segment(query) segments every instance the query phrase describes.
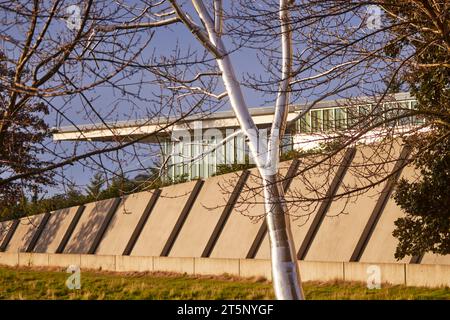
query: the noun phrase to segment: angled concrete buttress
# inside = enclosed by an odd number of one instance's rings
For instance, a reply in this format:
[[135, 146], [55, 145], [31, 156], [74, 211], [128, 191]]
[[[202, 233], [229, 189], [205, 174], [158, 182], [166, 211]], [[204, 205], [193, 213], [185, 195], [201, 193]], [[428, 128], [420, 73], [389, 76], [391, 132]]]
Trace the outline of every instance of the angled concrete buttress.
[[[385, 185], [386, 181], [367, 190], [362, 194], [355, 193], [349, 198], [345, 196], [335, 200], [331, 204], [323, 221], [304, 259], [311, 261], [350, 261], [352, 255]], [[402, 148], [399, 144], [395, 143], [393, 146], [389, 145], [380, 145], [376, 147], [362, 146], [358, 147], [354, 158], [344, 177], [343, 181], [336, 194], [337, 195], [356, 190], [362, 187], [373, 184], [372, 182], [385, 178], [387, 174], [391, 173], [395, 163], [399, 156]]]
[[210, 258], [246, 258], [247, 255], [261, 227], [261, 223], [265, 223], [264, 218], [265, 213], [264, 206], [264, 202], [262, 186], [262, 180], [256, 168], [250, 170], [250, 174], [244, 187], [227, 221], [210, 254]]
[[102, 255], [122, 255], [135, 228], [146, 207], [152, 196], [153, 192], [151, 191], [146, 191], [137, 193], [125, 196], [118, 208], [115, 215], [113, 216], [100, 244], [97, 249], [96, 253]]
[[[359, 260], [361, 262], [399, 262], [408, 263], [410, 258], [411, 257], [406, 257], [398, 261], [394, 256], [398, 241], [392, 234], [395, 228], [394, 222], [400, 217], [404, 216], [404, 214], [400, 207], [396, 205], [395, 201], [391, 195], [374, 229], [372, 234], [368, 240], [365, 248]], [[407, 166], [403, 170], [399, 178], [412, 178], [414, 175], [414, 170], [411, 166]], [[380, 248], [384, 248], [381, 251]]]
[[[342, 174], [345, 174], [345, 167], [347, 163], [344, 158], [346, 152], [341, 152], [334, 157], [315, 167], [305, 172], [303, 170], [314, 164], [318, 159], [310, 157], [302, 158], [297, 174], [292, 180], [291, 184], [286, 194], [286, 202], [287, 200], [291, 221], [291, 227], [295, 248], [297, 252], [304, 242], [306, 236], [314, 228], [320, 228], [320, 221], [315, 221], [320, 208], [323, 201], [313, 201], [318, 197], [323, 197], [329, 192], [333, 193], [336, 188], [333, 184], [334, 183], [338, 186], [341, 177], [337, 178], [336, 176], [340, 168], [340, 164], [343, 164]], [[270, 253], [269, 240], [267, 234], [255, 258], [259, 259], [270, 259]], [[348, 155], [351, 162], [351, 154]], [[314, 235], [310, 236], [313, 240]]]
[[105, 220], [112, 209], [116, 200], [117, 199], [109, 199], [86, 204], [83, 212], [73, 232], [64, 249], [63, 253], [74, 253], [87, 254], [92, 248], [92, 246], [96, 240]]
[[169, 186], [161, 189], [161, 194], [152, 211], [143, 229], [132, 250], [130, 255], [135, 256], [159, 256], [164, 248], [171, 233], [197, 181], [191, 181], [191, 182]]
[[51, 212], [50, 217], [37, 242], [34, 248], [33, 252], [40, 253], [56, 253], [59, 246], [65, 234], [75, 215], [79, 209], [79, 205], [74, 207], [66, 208], [58, 210]]
[[46, 214], [39, 214], [32, 216], [26, 217], [19, 219], [19, 223], [12, 237], [9, 242], [8, 246], [5, 249], [6, 252], [25, 252], [28, 248], [33, 239], [33, 237], [45, 215]]
[[204, 249], [213, 233], [214, 230], [221, 217], [221, 214], [235, 186], [241, 172], [238, 174], [234, 173], [208, 178], [198, 196], [170, 252], [169, 256], [178, 257], [201, 257]]
[[0, 222], [0, 252], [4, 252], [18, 225], [19, 221], [17, 220], [10, 220], [6, 221]]

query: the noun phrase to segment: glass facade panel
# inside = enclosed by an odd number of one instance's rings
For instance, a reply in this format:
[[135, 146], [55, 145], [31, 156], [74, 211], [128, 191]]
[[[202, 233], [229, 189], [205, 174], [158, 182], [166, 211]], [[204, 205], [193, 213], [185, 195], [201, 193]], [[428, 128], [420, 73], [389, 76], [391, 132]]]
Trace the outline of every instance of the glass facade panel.
[[[421, 116], [415, 115], [413, 116], [412, 117], [412, 121], [414, 125], [420, 125], [424, 124], [425, 121], [424, 120]], [[412, 101], [411, 104], [411, 108], [414, 112], [414, 110], [418, 110], [418, 102], [416, 101]]]
[[407, 126], [411, 125], [411, 119], [412, 121], [411, 112], [410, 108], [411, 110], [410, 102], [403, 102], [399, 103], [399, 115], [401, 115], [403, 117], [398, 119], [398, 124], [402, 126]]
[[397, 103], [385, 103], [384, 106], [385, 114], [385, 118], [387, 122], [385, 124], [386, 127], [395, 127], [397, 124], [397, 119], [399, 112], [398, 107], [399, 107]]
[[311, 123], [310, 118], [310, 112], [307, 112], [300, 120], [300, 132], [303, 133], [307, 133], [311, 132], [311, 128], [310, 123]]
[[[190, 166], [191, 171], [190, 178], [195, 178], [199, 177], [199, 161], [197, 160], [198, 161], [193, 161]], [[193, 158], [199, 155], [199, 150], [198, 141], [196, 140], [195, 139], [191, 145], [191, 153]]]
[[334, 109], [324, 109], [323, 112], [323, 130], [326, 131], [330, 131], [334, 130]]
[[293, 137], [290, 135], [285, 135], [282, 140], [281, 145], [281, 152], [287, 152], [293, 150]]
[[322, 110], [314, 110], [310, 112], [311, 114], [311, 131], [314, 132], [318, 132], [322, 131], [322, 118], [323, 120], [322, 114]]
[[[410, 112], [417, 108], [417, 101], [410, 100], [392, 103], [374, 104], [346, 107], [339, 107], [311, 110], [296, 122], [296, 133], [305, 134], [320, 132], [331, 132], [338, 130], [350, 129], [356, 125], [360, 127], [367, 126], [371, 123], [375, 125], [381, 123], [385, 126], [392, 127], [398, 125], [406, 126], [423, 124], [424, 120], [418, 116], [411, 116]], [[174, 180], [184, 176], [190, 179], [197, 178], [207, 178], [216, 172], [218, 164], [232, 164], [237, 163], [242, 164], [248, 162], [249, 151], [244, 135], [240, 134], [219, 147], [214, 151], [201, 157], [194, 162], [187, 159], [191, 157], [196, 157], [204, 153], [217, 143], [216, 139], [220, 136], [208, 138], [204, 137], [193, 138], [196, 140], [175, 143], [168, 140], [162, 142], [163, 162], [168, 155], [173, 155], [167, 162], [167, 175]], [[294, 134], [290, 132], [281, 141], [281, 152], [286, 152], [293, 149]], [[222, 135], [227, 136], [233, 133], [235, 129], [229, 128]], [[405, 117], [398, 119], [394, 119], [403, 113]]]
[[341, 130], [346, 128], [346, 113], [344, 108], [336, 108], [335, 111], [335, 129], [337, 130]]
[[[228, 164], [232, 164], [234, 163], [235, 155], [235, 138], [231, 139], [226, 142], [225, 151], [226, 156], [225, 159], [225, 163]], [[227, 136], [233, 133], [231, 132], [227, 132]]]
[[350, 107], [348, 107], [346, 108], [347, 120], [348, 128], [353, 129], [357, 124], [359, 120], [358, 117], [358, 107], [354, 106]]
[[[207, 176], [212, 176], [216, 171], [216, 165], [218, 153], [217, 150], [213, 150], [215, 151], [210, 152], [207, 157], [208, 159], [208, 172]], [[216, 139], [215, 137], [211, 137], [208, 142], [208, 147], [207, 145], [206, 149], [209, 150], [214, 147], [216, 143]]]
[[358, 123], [360, 128], [362, 128], [369, 124], [370, 123], [371, 111], [371, 105], [362, 105], [364, 106], [359, 106], [359, 112]]
[[243, 134], [240, 134], [235, 137], [236, 142], [235, 143], [235, 156], [236, 154], [235, 162], [238, 163], [244, 163], [245, 161], [245, 138]]
[[384, 112], [384, 108], [383, 104], [379, 103], [372, 106], [372, 120], [374, 125], [385, 125], [384, 122], [385, 117]]

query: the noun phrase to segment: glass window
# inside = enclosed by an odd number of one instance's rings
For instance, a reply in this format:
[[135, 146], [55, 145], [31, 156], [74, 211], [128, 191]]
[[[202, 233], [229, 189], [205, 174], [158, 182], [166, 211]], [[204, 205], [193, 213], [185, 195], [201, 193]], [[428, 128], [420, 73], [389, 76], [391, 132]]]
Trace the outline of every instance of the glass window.
[[[226, 142], [225, 151], [226, 149], [226, 156], [225, 158], [226, 164], [233, 164], [235, 161], [235, 155], [234, 151], [235, 147], [235, 140], [233, 137]], [[227, 132], [227, 136], [228, 135], [232, 133]]]
[[354, 106], [352, 106], [346, 108], [347, 119], [348, 127], [350, 128], [354, 128], [354, 127], [358, 122], [359, 121], [358, 116], [358, 107]]
[[375, 125], [379, 126], [382, 125], [384, 126], [385, 113], [384, 110], [385, 110], [382, 103], [380, 103], [373, 105], [372, 110], [373, 110], [372, 113], [373, 117], [372, 117], [374, 124]]
[[303, 133], [309, 133], [311, 132], [310, 121], [310, 112], [308, 112], [299, 120], [300, 126], [300, 132]]
[[323, 120], [322, 114], [322, 110], [312, 110], [311, 113], [311, 131], [313, 132], [317, 132], [322, 131], [322, 118]]
[[174, 178], [181, 178], [182, 175], [184, 175], [186, 169], [185, 158], [186, 154], [185, 153], [185, 145], [183, 141], [182, 140], [178, 142], [176, 142], [174, 147], [175, 153], [173, 158], [174, 162]]
[[385, 103], [384, 105], [385, 113], [385, 117], [387, 121], [385, 124], [385, 126], [390, 127], [395, 127], [397, 123], [396, 117], [398, 117], [399, 110], [399, 106], [398, 103], [392, 102], [394, 103]]
[[335, 108], [335, 126], [336, 130], [341, 130], [346, 128], [346, 116], [345, 109], [343, 108]]
[[235, 157], [236, 155], [235, 163], [240, 164], [246, 163], [245, 162], [245, 141], [244, 134], [240, 134], [235, 137]]
[[[425, 123], [424, 118], [418, 115], [414, 115], [413, 117], [412, 115], [412, 123], [415, 125], [420, 125]], [[411, 101], [411, 109], [414, 110], [418, 110], [418, 103], [415, 99], [414, 101]]]
[[323, 112], [323, 130], [326, 131], [330, 131], [334, 130], [334, 109], [324, 109]]
[[401, 102], [398, 104], [399, 108], [399, 115], [401, 115], [403, 117], [398, 119], [398, 124], [401, 126], [407, 126], [411, 125], [411, 118], [410, 103], [408, 102]]
[[[213, 175], [216, 171], [217, 151], [217, 149], [215, 149], [208, 154], [208, 177]], [[216, 139], [215, 137], [211, 137], [208, 142], [207, 150], [209, 150], [214, 147], [216, 143]]]
[[358, 119], [359, 127], [362, 128], [365, 126], [369, 125], [370, 121], [371, 111], [371, 105], [362, 105], [364, 106], [359, 106], [359, 115]]
[[[199, 161], [197, 160], [195, 161], [193, 161], [190, 165], [190, 172], [191, 178], [197, 178], [199, 175], [199, 171], [198, 169], [199, 165]], [[196, 142], [195, 139], [191, 145], [191, 151], [192, 157], [196, 157], [199, 154], [198, 149], [197, 140]]]
[[286, 134], [282, 139], [281, 144], [281, 152], [284, 153], [293, 150], [293, 139], [291, 135], [290, 134]]

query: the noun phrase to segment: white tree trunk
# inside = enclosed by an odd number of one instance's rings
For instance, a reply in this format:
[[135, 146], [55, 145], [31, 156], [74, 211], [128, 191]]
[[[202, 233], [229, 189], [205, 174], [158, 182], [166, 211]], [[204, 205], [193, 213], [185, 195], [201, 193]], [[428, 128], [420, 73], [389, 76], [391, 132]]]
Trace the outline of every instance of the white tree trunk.
[[267, 226], [270, 242], [270, 246], [272, 273], [272, 279], [276, 298], [282, 300], [303, 300], [304, 298], [297, 261], [295, 247], [292, 236], [290, 222], [290, 218], [285, 200], [283, 188], [276, 175], [273, 175], [264, 177], [264, 190], [266, 217]]
[[287, 119], [289, 108], [289, 99], [290, 83], [292, 79], [292, 36], [290, 16], [290, 4], [291, 0], [280, 0], [279, 7], [279, 15], [281, 30], [282, 59], [281, 61], [282, 67], [281, 78], [276, 101], [274, 119], [271, 130], [271, 135], [268, 148], [268, 163], [277, 169], [274, 173], [270, 175], [263, 176], [267, 230], [269, 235], [273, 283], [275, 292], [277, 299], [304, 299], [304, 294], [302, 289], [294, 242], [292, 236], [289, 213], [285, 200], [285, 196], [282, 184], [277, 178], [277, 174], [279, 167], [280, 143], [285, 133]]
[[[269, 143], [259, 141], [259, 131], [251, 116], [231, 61], [217, 29], [221, 29], [220, 22], [214, 21], [201, 0], [192, 0], [194, 6], [206, 29], [209, 41], [205, 40], [203, 36], [176, 4], [174, 0], [170, 0], [183, 21], [205, 47], [213, 51], [222, 74], [222, 78], [232, 107], [239, 122], [241, 129], [248, 138], [248, 146], [263, 180], [266, 221], [269, 233], [273, 283], [276, 299], [304, 299], [290, 226], [290, 221], [281, 183], [277, 181], [277, 173], [278, 169], [280, 140], [285, 131], [289, 100], [288, 92], [290, 79], [291, 57], [291, 48], [289, 19], [289, 0], [280, 0], [280, 12], [283, 56], [282, 63], [283, 72], [275, 110], [274, 120]], [[219, 12], [215, 17], [221, 17]]]

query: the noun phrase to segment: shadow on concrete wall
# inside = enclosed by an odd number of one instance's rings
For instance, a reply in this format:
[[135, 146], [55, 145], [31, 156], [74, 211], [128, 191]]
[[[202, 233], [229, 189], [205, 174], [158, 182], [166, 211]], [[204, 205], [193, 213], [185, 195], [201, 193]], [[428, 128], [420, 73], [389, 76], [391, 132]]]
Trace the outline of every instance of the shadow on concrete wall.
[[97, 234], [102, 225], [105, 218], [115, 199], [109, 199], [102, 201], [96, 202], [91, 206], [87, 207], [80, 220], [78, 223], [80, 225], [75, 230], [68, 243], [63, 253], [77, 253], [82, 254], [87, 253], [92, 245]]
[[[40, 214], [38, 215], [24, 218], [20, 219], [20, 223], [18, 227], [15, 232], [15, 234], [11, 240], [10, 246], [18, 241], [17, 250], [15, 251], [25, 252], [30, 244], [32, 239], [42, 220], [44, 214]], [[24, 229], [22, 228], [27, 228], [23, 235], [21, 239], [16, 239], [16, 236], [21, 236], [17, 234], [20, 233], [20, 229]]]
[[[33, 251], [39, 253], [49, 252], [53, 253], [60, 243], [56, 244], [53, 243], [57, 237], [58, 233], [64, 234], [65, 230], [61, 230], [66, 222], [66, 219], [70, 218], [70, 213], [72, 208], [65, 208], [53, 212], [38, 240], [36, 245]], [[53, 244], [54, 249], [50, 251], [49, 249]], [[66, 223], [66, 229], [70, 223]]]

